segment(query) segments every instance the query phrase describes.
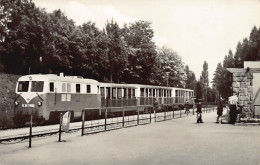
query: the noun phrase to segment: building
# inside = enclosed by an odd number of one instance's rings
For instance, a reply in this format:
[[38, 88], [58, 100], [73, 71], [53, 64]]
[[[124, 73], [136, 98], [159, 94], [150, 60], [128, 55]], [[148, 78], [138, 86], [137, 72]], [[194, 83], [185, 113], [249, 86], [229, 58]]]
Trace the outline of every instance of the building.
[[233, 95], [237, 95], [238, 97], [238, 105], [242, 106], [242, 114], [243, 114], [248, 117], [255, 117], [260, 118], [260, 61], [245, 61], [244, 64], [244, 68], [227, 68], [228, 71], [232, 73], [232, 83]]

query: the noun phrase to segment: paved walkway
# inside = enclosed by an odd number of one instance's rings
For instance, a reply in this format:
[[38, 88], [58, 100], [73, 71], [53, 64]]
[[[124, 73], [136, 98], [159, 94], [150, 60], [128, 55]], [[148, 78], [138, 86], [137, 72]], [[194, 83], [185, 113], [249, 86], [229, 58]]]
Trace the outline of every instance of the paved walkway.
[[53, 165], [56, 164], [69, 165], [73, 164], [104, 165], [116, 165], [120, 164], [127, 165], [186, 165], [260, 165], [260, 126], [241, 126], [215, 123], [216, 117], [216, 111], [209, 113], [203, 113], [203, 124], [197, 124], [195, 116], [191, 116], [155, 123], [100, 133], [92, 135], [80, 136], [80, 132], [69, 134], [63, 134], [62, 138], [66, 142], [57, 142], [59, 136], [54, 136], [36, 139], [32, 141], [32, 148], [28, 148], [28, 142], [9, 145], [0, 144], [0, 165], [25, 164], [49, 164]]

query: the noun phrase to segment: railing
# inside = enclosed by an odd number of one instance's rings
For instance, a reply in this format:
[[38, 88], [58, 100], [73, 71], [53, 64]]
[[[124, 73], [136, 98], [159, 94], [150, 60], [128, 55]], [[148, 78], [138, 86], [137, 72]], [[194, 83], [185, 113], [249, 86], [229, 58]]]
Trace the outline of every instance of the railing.
[[164, 97], [137, 97], [139, 98], [135, 98], [127, 99], [126, 98], [120, 99], [106, 99], [102, 98], [101, 103], [101, 107], [116, 107], [133, 106], [147, 106], [153, 105], [153, 104], [156, 99], [158, 103], [161, 104], [165, 105], [180, 104], [184, 104], [187, 102], [190, 104], [192, 104], [191, 98], [177, 97], [168, 97], [170, 98]]
[[[176, 118], [180, 118], [184, 116], [195, 115], [196, 113], [194, 108], [190, 109], [190, 113], [186, 113], [185, 109], [180, 109], [176, 110], [173, 105], [165, 105], [160, 108], [156, 109], [151, 106], [137, 106], [115, 107], [107, 107], [99, 109], [84, 109], [82, 112], [82, 119], [81, 126], [79, 125], [75, 126], [69, 130], [71, 132], [81, 130], [81, 135], [83, 135], [101, 132], [117, 129], [135, 126], [146, 124], [149, 124], [153, 122], [159, 122], [168, 120]], [[32, 128], [30, 128], [30, 134], [26, 134], [26, 133], [15, 135], [8, 137], [0, 137], [0, 144], [5, 141], [10, 141], [22, 139], [23, 140], [25, 139], [32, 139], [34, 137], [44, 136], [52, 134], [59, 134], [59, 140], [60, 142], [62, 130], [53, 129], [35, 132], [32, 132]], [[207, 110], [205, 106], [202, 106], [202, 111], [205, 112], [213, 111], [216, 109], [214, 105], [209, 105]], [[31, 148], [31, 140], [29, 140], [29, 145]], [[74, 124], [80, 124], [79, 122]]]

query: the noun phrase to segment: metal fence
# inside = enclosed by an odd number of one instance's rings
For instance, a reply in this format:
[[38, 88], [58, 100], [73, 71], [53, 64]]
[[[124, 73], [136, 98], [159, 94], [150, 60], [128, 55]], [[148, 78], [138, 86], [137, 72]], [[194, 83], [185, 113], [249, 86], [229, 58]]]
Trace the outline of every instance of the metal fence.
[[[159, 109], [155, 109], [151, 106], [137, 106], [115, 107], [106, 107], [99, 109], [84, 109], [82, 112], [82, 136], [88, 134], [113, 130], [123, 128], [141, 125], [145, 124], [149, 124], [153, 122], [159, 122], [173, 119], [196, 114], [195, 106], [187, 111], [184, 109], [175, 109], [173, 105], [169, 106], [164, 105]], [[212, 105], [202, 106], [202, 110], [205, 112], [214, 111], [215, 106]]]

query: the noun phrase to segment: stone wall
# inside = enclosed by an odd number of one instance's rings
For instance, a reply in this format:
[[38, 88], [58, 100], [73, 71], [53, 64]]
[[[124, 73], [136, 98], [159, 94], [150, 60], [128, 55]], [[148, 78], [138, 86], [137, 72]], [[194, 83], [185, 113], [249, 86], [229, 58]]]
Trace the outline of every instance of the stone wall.
[[244, 73], [246, 72], [234, 72], [232, 81], [233, 95], [237, 95], [238, 97], [238, 105], [240, 105], [243, 107], [243, 111], [242, 112], [245, 116], [252, 117], [253, 115], [252, 100], [253, 102], [253, 88], [252, 86], [253, 76], [250, 72]]

